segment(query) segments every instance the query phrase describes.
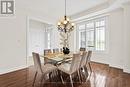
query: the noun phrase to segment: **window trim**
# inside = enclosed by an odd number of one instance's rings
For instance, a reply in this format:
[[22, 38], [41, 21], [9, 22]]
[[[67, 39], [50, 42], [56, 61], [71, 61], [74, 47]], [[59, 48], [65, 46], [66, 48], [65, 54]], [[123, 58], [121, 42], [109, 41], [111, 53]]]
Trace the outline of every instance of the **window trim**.
[[[75, 32], [79, 32], [75, 34], [79, 34], [76, 36], [79, 38], [77, 39], [79, 43], [79, 44], [76, 45], [76, 48], [77, 46], [79, 50], [80, 46], [80, 39], [79, 35], [80, 32], [79, 31], [81, 30], [78, 28], [80, 25], [84, 25], [85, 23], [85, 28], [87, 28], [87, 23], [94, 21], [94, 32], [96, 33], [95, 30], [97, 28], [105, 27], [105, 43], [104, 41], [105, 45], [105, 49], [103, 50], [96, 50], [95, 46], [93, 51], [96, 52], [103, 52], [108, 53], [108, 46], [109, 48], [108, 42], [108, 38], [109, 40], [108, 35], [109, 35], [108, 30], [108, 16], [104, 16], [100, 17], [88, 19], [82, 22], [77, 23], [79, 22], [77, 22], [76, 29], [77, 27], [77, 31]], [[104, 20], [105, 18], [105, 26], [102, 26], [96, 27], [95, 22], [96, 24], [96, 21]], [[94, 39], [94, 43], [96, 46], [96, 42]], [[96, 34], [95, 35], [94, 33], [94, 38], [96, 38]], [[90, 29], [92, 29], [91, 27]], [[107, 32], [107, 33], [106, 34], [106, 32]], [[77, 41], [76, 41], [76, 42], [77, 42]]]

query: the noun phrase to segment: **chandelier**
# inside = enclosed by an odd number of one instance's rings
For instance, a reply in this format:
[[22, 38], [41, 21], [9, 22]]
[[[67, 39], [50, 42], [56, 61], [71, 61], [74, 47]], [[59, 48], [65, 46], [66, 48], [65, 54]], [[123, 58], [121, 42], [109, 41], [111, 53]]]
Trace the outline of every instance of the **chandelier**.
[[74, 28], [74, 23], [70, 22], [69, 16], [68, 18], [66, 15], [66, 0], [65, 1], [65, 15], [63, 19], [58, 22], [58, 30], [61, 32], [66, 32], [64, 33], [68, 32], [71, 32]]

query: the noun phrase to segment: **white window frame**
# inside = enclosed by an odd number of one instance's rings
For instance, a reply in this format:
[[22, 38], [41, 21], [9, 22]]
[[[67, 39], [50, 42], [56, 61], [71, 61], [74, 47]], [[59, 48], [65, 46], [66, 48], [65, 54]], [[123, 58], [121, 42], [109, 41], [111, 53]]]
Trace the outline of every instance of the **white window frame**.
[[[82, 22], [77, 22], [77, 27], [76, 25], [77, 29], [77, 36], [78, 40], [77, 38], [78, 41], [75, 42], [78, 42], [77, 46], [78, 44], [77, 48], [78, 47], [77, 49], [81, 48], [80, 47], [80, 38], [79, 33], [80, 29], [79, 31], [79, 26], [85, 24], [85, 28], [86, 28], [86, 24], [89, 22], [94, 21], [94, 31], [96, 29], [95, 26], [95, 22], [98, 20], [105, 19], [105, 50], [96, 50], [95, 46], [93, 51], [96, 52], [106, 52], [104, 53], [108, 52], [108, 46], [109, 48], [108, 42], [109, 38], [107, 37], [109, 36], [108, 29], [108, 16], [103, 16], [101, 17], [93, 18], [85, 20]], [[95, 40], [94, 42], [96, 42]], [[107, 32], [107, 33], [106, 34], [106, 32]], [[95, 34], [94, 33], [94, 35], [95, 35]]]
[[[51, 49], [52, 47], [52, 38], [51, 40], [52, 34], [52, 27], [46, 27], [45, 32], [45, 42], [46, 46], [45, 44], [45, 49]], [[48, 38], [48, 33], [50, 36]]]

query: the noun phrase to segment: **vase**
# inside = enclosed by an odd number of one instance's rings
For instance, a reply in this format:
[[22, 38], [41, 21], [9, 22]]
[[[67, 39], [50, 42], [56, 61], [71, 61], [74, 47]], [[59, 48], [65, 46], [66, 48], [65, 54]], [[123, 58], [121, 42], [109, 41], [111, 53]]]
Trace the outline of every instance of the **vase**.
[[69, 48], [65, 47], [63, 47], [63, 53], [65, 54], [69, 54], [70, 52]]

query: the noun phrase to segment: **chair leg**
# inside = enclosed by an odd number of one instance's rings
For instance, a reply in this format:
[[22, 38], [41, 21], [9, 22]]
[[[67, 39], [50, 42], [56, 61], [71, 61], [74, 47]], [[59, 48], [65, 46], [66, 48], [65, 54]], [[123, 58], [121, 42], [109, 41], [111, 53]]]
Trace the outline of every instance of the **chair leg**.
[[72, 76], [70, 75], [71, 86], [74, 87], [73, 84]]
[[42, 86], [43, 82], [42, 84], [44, 77], [44, 75], [42, 74], [40, 83], [40, 87], [42, 87]]
[[83, 76], [84, 78], [83, 73], [84, 67], [80, 70], [81, 80], [83, 83]]
[[88, 68], [86, 65], [86, 69], [89, 68], [90, 70], [89, 76], [87, 77], [86, 82], [91, 78], [92, 70], [90, 62], [88, 64]]
[[89, 61], [88, 65], [89, 63], [90, 73], [92, 73], [92, 70], [90, 62]]
[[88, 74], [88, 70], [86, 66], [84, 68], [86, 80], [87, 82]]
[[32, 87], [34, 87], [35, 81], [36, 81], [36, 77], [38, 72], [36, 71], [33, 82]]
[[53, 73], [49, 73], [49, 80], [51, 83], [52, 80], [52, 76], [51, 78], [52, 74]]
[[64, 85], [64, 81], [62, 76], [62, 72], [60, 71], [59, 70], [60, 74], [59, 72], [61, 80]]
[[79, 69], [78, 72], [79, 81], [81, 84], [81, 77], [80, 73], [81, 73]]

